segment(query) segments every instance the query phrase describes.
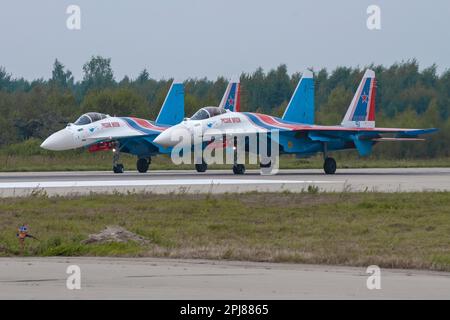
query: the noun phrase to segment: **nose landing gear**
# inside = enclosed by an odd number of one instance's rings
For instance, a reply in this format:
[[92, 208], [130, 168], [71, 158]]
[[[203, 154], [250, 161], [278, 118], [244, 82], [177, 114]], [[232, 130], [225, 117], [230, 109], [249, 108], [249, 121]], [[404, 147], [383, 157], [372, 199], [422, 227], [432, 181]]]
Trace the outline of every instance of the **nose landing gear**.
[[116, 173], [123, 173], [124, 171], [124, 167], [122, 163], [119, 163], [120, 157], [120, 150], [118, 142], [115, 147], [113, 149], [113, 172]]
[[117, 165], [113, 165], [113, 172], [116, 173], [122, 173], [124, 172], [124, 168], [123, 164], [115, 164]]
[[[245, 166], [244, 164], [240, 164], [238, 163], [237, 144], [237, 137], [234, 137], [233, 142], [233, 155], [234, 163], [232, 169], [234, 174], [238, 175], [242, 175], [245, 174]], [[244, 160], [245, 162], [245, 157]]]

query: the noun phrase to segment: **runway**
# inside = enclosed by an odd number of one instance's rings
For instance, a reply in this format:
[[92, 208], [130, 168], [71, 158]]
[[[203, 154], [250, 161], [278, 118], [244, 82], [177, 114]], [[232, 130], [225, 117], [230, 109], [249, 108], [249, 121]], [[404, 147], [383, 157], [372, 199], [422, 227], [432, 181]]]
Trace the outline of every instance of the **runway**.
[[43, 190], [49, 195], [80, 195], [93, 193], [115, 193], [139, 192], [166, 193], [207, 193], [246, 192], [258, 191], [263, 192], [280, 192], [284, 191], [297, 192], [307, 191], [312, 186], [320, 191], [335, 192], [358, 192], [362, 191], [395, 192], [450, 191], [450, 168], [393, 168], [391, 169], [339, 169], [335, 175], [325, 175], [322, 170], [281, 170], [277, 175], [260, 175], [259, 170], [248, 170], [245, 175], [235, 175], [229, 170], [211, 170], [205, 173], [198, 173], [192, 170], [149, 171], [146, 175], [135, 172], [128, 172], [121, 174], [116, 174], [109, 172], [35, 172], [13, 173], [0, 173], [0, 197], [26, 196]]
[[[221, 261], [142, 258], [84, 258], [0, 258], [0, 299], [294, 299], [450, 299], [450, 273], [422, 271], [381, 269], [381, 289], [368, 290], [366, 282], [369, 275], [364, 268], [286, 264]], [[69, 290], [66, 286], [67, 277], [66, 270], [69, 265], [76, 265], [80, 267], [81, 290]]]

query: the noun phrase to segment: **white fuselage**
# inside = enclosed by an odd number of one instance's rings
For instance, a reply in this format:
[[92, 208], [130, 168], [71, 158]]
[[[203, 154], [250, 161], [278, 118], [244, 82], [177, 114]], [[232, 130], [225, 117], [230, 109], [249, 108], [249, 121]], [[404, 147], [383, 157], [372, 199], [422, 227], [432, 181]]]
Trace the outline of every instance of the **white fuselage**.
[[97, 142], [102, 141], [112, 140], [115, 138], [131, 136], [142, 135], [143, 133], [131, 127], [123, 118], [115, 117], [106, 117], [105, 119], [99, 120], [88, 124], [80, 125], [69, 123], [65, 128], [54, 133], [47, 138], [41, 145], [42, 148], [57, 151], [74, 149], [90, 145]]
[[202, 141], [202, 139], [209, 136], [221, 135], [241, 135], [246, 133], [267, 132], [267, 130], [252, 123], [246, 115], [240, 112], [235, 112], [227, 111], [227, 112], [219, 115], [204, 119], [198, 120], [187, 119], [177, 125], [171, 127], [160, 134], [154, 141], [156, 143], [166, 147], [174, 146], [182, 144], [181, 139], [191, 144], [196, 141]]

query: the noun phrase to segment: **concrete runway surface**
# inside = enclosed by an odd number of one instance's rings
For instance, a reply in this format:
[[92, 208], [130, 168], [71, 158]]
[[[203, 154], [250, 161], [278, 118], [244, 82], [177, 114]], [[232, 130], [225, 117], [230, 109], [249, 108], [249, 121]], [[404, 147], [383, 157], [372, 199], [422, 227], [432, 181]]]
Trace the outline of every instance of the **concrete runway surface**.
[[450, 168], [394, 168], [390, 169], [339, 169], [335, 175], [325, 175], [322, 170], [317, 169], [307, 170], [281, 170], [277, 175], [260, 175], [259, 170], [248, 170], [245, 175], [235, 175], [229, 170], [210, 170], [205, 173], [198, 173], [192, 170], [149, 171], [146, 175], [135, 172], [127, 172], [123, 174], [115, 174], [111, 172], [46, 172], [0, 173], [0, 197], [23, 196], [28, 195], [39, 190], [44, 190], [49, 195], [86, 194], [93, 192], [100, 193], [125, 192], [142, 192], [165, 193], [173, 192], [198, 193], [251, 192], [249, 191], [272, 192], [284, 191], [299, 192], [307, 190], [309, 186], [317, 186], [319, 190], [336, 192], [347, 191], [372, 191], [387, 192], [424, 191], [450, 191]]
[[[381, 290], [367, 290], [366, 281], [369, 276], [364, 268], [266, 263], [144, 258], [76, 258], [0, 258], [0, 299], [290, 299], [294, 300], [301, 299], [450, 299], [450, 273], [423, 271], [381, 269]], [[81, 269], [81, 290], [67, 290], [66, 285], [67, 276], [66, 270], [69, 265], [78, 265]]]

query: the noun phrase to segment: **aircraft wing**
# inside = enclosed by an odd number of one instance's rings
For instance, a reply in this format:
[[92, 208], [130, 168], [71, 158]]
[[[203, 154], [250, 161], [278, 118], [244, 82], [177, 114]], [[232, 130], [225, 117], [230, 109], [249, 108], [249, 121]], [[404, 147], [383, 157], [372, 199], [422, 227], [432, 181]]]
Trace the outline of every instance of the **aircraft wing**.
[[209, 138], [221, 136], [225, 135], [226, 136], [247, 136], [253, 134], [267, 133], [270, 131], [265, 129], [255, 128], [246, 129], [242, 128], [235, 128], [231, 129], [228, 129], [224, 132], [212, 129], [207, 131], [203, 133], [203, 137], [205, 138]]
[[87, 140], [91, 140], [93, 142], [101, 141], [116, 140], [126, 138], [133, 138], [149, 136], [150, 135], [139, 133], [133, 133], [131, 132], [127, 133], [123, 132], [125, 133], [115, 133], [110, 135], [106, 134], [93, 135], [88, 137]]
[[301, 124], [289, 122], [275, 117], [261, 114], [249, 113], [245, 113], [253, 127], [252, 129], [246, 130], [247, 134], [252, 132], [278, 130], [279, 132], [281, 145], [290, 144], [298, 137], [308, 138], [310, 141], [327, 142], [353, 142], [360, 155], [364, 156], [370, 154], [373, 145], [378, 142], [387, 141], [414, 141], [421, 140], [419, 136], [437, 131], [435, 128], [423, 129], [384, 128], [379, 128], [375, 127], [371, 128], [348, 127], [342, 126], [328, 126]]
[[394, 134], [396, 138], [403, 139], [413, 138], [423, 134], [431, 133], [437, 131], [437, 128], [419, 129], [388, 128], [353, 128], [337, 126], [320, 126], [316, 125], [312, 126], [304, 126], [300, 125], [296, 127], [290, 129], [293, 131], [306, 132], [312, 136], [319, 136], [324, 135], [340, 137], [354, 135], [363, 135], [368, 138], [374, 138], [382, 134]]
[[[341, 127], [331, 128], [327, 127], [323, 128], [318, 128], [303, 130], [306, 133], [307, 137], [313, 141], [330, 142], [338, 141], [353, 142], [356, 149], [361, 156], [367, 156], [372, 152], [372, 148], [375, 143], [389, 141], [420, 141], [425, 139], [417, 138], [421, 135], [434, 132], [438, 129], [431, 128], [429, 129], [408, 129], [386, 128], [347, 128]], [[391, 135], [388, 137], [384, 136], [386, 135]]]
[[[395, 136], [389, 139], [389, 141], [398, 140], [416, 139], [420, 135], [431, 133], [437, 131], [437, 128], [421, 129], [385, 128], [352, 128], [340, 126], [327, 126], [313, 125], [293, 124], [279, 121], [277, 122], [273, 121], [268, 123], [261, 123], [248, 128], [235, 128], [226, 130], [227, 134], [236, 136], [257, 133], [267, 133], [273, 130], [278, 130], [280, 134], [288, 132], [303, 133], [307, 134], [310, 139], [314, 141], [329, 141], [333, 139], [340, 139], [354, 135], [364, 136], [364, 139], [372, 140], [383, 141], [382, 134], [392, 134]], [[221, 133], [219, 132], [221, 131], [209, 130], [203, 136], [215, 136]], [[273, 117], [267, 116], [268, 118], [273, 119]]]
[[415, 137], [419, 135], [431, 133], [437, 131], [437, 128], [421, 129], [385, 128], [356, 127], [334, 126], [311, 125], [305, 124], [300, 124], [282, 120], [268, 115], [252, 113], [245, 113], [252, 125], [254, 131], [260, 130], [264, 130], [268, 131], [273, 130], [278, 130], [281, 132], [303, 132], [312, 133], [312, 135], [324, 135], [340, 137], [347, 135], [361, 134], [363, 133], [372, 136], [382, 134], [395, 134], [399, 138], [404, 138]]

